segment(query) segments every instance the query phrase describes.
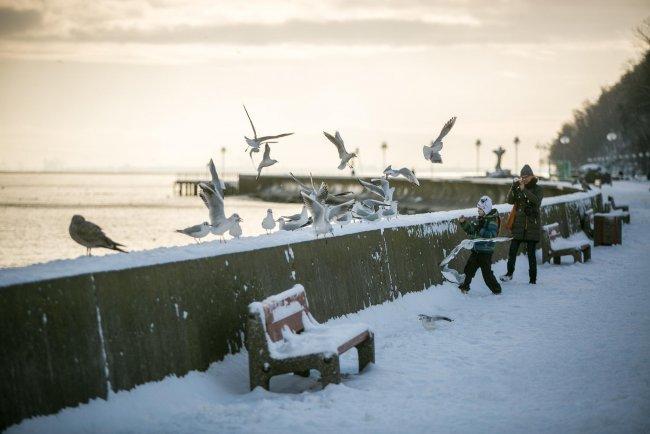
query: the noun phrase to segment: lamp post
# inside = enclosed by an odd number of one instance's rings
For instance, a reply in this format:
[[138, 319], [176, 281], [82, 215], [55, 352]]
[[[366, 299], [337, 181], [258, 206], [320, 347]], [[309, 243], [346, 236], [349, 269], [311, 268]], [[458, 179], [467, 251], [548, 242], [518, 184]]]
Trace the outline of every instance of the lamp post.
[[[549, 149], [548, 145], [543, 145], [539, 143], [538, 142], [535, 146], [535, 147], [539, 152], [539, 169], [540, 173], [542, 172], [544, 159], [542, 154], [544, 150], [545, 151]], [[549, 176], [550, 174], [550, 166], [549, 168]]]
[[514, 167], [515, 172], [517, 171], [519, 167], [518, 158], [518, 146], [520, 142], [520, 139], [517, 137], [519, 136], [515, 136], [513, 140], [513, 141], [515, 148], [515, 169]]
[[479, 149], [481, 145], [482, 144], [480, 139], [477, 139], [475, 143], [476, 149], [476, 172], [478, 176], [479, 174]]
[[221, 166], [222, 177], [224, 176], [225, 172], [225, 162], [226, 148], [224, 145], [221, 149]]
[[388, 146], [386, 142], [382, 142], [381, 146], [382, 154], [382, 166], [381, 170], [383, 170], [386, 166], [386, 153]]

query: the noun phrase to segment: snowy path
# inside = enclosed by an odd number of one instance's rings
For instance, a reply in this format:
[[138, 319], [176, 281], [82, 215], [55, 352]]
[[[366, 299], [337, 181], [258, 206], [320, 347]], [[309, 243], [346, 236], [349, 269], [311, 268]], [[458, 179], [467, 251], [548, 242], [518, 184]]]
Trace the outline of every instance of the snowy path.
[[[361, 321], [371, 324], [376, 332], [376, 364], [360, 375], [350, 375], [343, 383], [320, 390], [313, 379], [285, 376], [272, 383], [273, 394], [259, 389], [248, 393], [247, 355], [232, 355], [203, 373], [193, 372], [183, 378], [170, 378], [111, 396], [109, 401], [98, 400], [53, 416], [28, 420], [8, 432], [74, 433], [78, 432], [233, 433], [298, 432], [302, 433], [339, 432], [369, 433], [472, 432], [650, 432], [650, 259], [650, 194], [647, 183], [621, 183], [611, 190], [619, 202], [631, 204], [632, 224], [624, 227], [624, 246], [594, 248], [592, 263], [539, 267], [539, 285], [528, 285], [526, 257], [520, 255], [514, 281], [504, 285], [504, 295], [492, 296], [478, 275], [468, 297], [447, 283], [334, 321]], [[429, 333], [416, 320], [417, 313], [446, 314], [456, 321]], [[346, 372], [353, 372], [356, 361], [354, 353], [344, 359]], [[496, 263], [496, 273], [503, 274], [506, 263]]]

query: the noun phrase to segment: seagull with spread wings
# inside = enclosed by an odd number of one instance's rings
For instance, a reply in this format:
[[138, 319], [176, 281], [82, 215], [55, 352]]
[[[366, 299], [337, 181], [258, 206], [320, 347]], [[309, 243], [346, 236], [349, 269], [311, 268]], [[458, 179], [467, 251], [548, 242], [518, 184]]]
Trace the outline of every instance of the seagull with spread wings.
[[448, 121], [444, 124], [438, 137], [428, 146], [427, 145], [423, 146], [423, 154], [425, 159], [433, 163], [442, 163], [442, 159], [440, 153], [443, 146], [442, 140], [450, 131], [454, 125], [456, 120], [455, 116]]
[[271, 158], [270, 155], [270, 147], [268, 143], [266, 143], [265, 146], [264, 155], [263, 153], [263, 158], [260, 162], [257, 169], [258, 174], [257, 175], [256, 180], [259, 179], [261, 172], [264, 167], [268, 167], [279, 162], [276, 160]]
[[271, 143], [276, 143], [270, 141], [272, 140], [288, 136], [294, 134], [293, 132], [289, 133], [284, 133], [276, 135], [271, 135], [258, 137], [255, 127], [249, 114], [244, 104], [244, 108], [254, 134], [254, 138], [251, 138], [244, 136], [247, 144], [250, 149], [249, 155], [252, 160], [252, 152], [259, 152], [262, 144]]
[[344, 142], [339, 132], [337, 130], [334, 136], [326, 132], [323, 132], [326, 138], [336, 146], [339, 156], [341, 161], [338, 167], [339, 170], [343, 170], [351, 159], [357, 156], [356, 153], [348, 153], [345, 148]]

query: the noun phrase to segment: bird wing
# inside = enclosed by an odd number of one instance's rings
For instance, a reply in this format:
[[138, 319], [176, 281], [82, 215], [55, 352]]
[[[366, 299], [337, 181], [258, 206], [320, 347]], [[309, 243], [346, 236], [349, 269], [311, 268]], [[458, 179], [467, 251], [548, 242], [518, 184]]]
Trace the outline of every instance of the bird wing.
[[216, 226], [226, 219], [224, 209], [224, 200], [211, 186], [205, 183], [199, 183], [200, 190], [199, 195], [204, 202], [204, 203], [209, 210], [210, 221], [212, 226]]
[[299, 185], [301, 190], [306, 192], [310, 192], [311, 190], [310, 188], [299, 180], [290, 172], [289, 171], [290, 176], [293, 180], [295, 182]]
[[224, 186], [223, 182], [219, 179], [218, 174], [216, 168], [212, 159], [209, 160], [208, 166], [211, 176], [211, 180], [215, 191], [219, 193], [224, 198]]
[[432, 147], [428, 146], [424, 145], [426, 146], [423, 146], [423, 155], [426, 160], [430, 160], [431, 155], [433, 152]]
[[251, 126], [254, 133], [254, 136], [257, 141], [257, 134], [254, 125], [250, 116], [244, 104], [243, 106], [244, 108], [247, 116], [249, 120]]
[[97, 225], [89, 221], [84, 221], [77, 225], [77, 235], [85, 241], [95, 243], [101, 241], [105, 241], [107, 238], [102, 229]]
[[314, 221], [318, 220], [325, 210], [322, 204], [321, 204], [313, 198], [301, 191], [301, 195], [304, 203], [313, 217]]
[[454, 125], [456, 120], [456, 117], [454, 116], [445, 123], [439, 135], [432, 143], [436, 143], [440, 141], [447, 135]]
[[357, 178], [360, 184], [370, 192], [378, 195], [382, 197], [383, 198], [384, 197], [384, 193], [381, 187], [378, 186], [369, 182], [367, 182]]
[[316, 193], [316, 199], [317, 201], [322, 203], [323, 202], [327, 199], [329, 193], [327, 184], [324, 182], [322, 182], [319, 189]]
[[347, 153], [344, 146], [344, 143], [338, 131], [336, 131], [335, 136], [333, 136], [327, 132], [323, 132], [326, 138], [336, 146], [338, 152], [339, 158], [343, 158]]
[[294, 134], [293, 132], [289, 133], [284, 133], [277, 135], [264, 136], [257, 139], [260, 143], [279, 138], [288, 136]]
[[270, 159], [270, 146], [267, 144], [265, 144], [265, 148], [263, 156], [263, 160], [267, 160]]
[[340, 216], [346, 213], [351, 209], [355, 202], [354, 200], [351, 200], [338, 205], [329, 207], [328, 212], [328, 219], [331, 220]]

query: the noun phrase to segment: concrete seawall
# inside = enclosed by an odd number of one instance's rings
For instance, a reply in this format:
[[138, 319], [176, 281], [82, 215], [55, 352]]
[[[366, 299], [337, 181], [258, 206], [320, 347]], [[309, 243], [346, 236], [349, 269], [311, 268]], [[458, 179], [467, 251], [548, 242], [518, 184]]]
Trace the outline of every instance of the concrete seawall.
[[[335, 237], [316, 239], [311, 231], [246, 238], [221, 245], [217, 243], [58, 262], [0, 272], [0, 429], [31, 416], [51, 413], [98, 397], [106, 399], [111, 391], [128, 390], [140, 384], [161, 379], [168, 375], [183, 375], [192, 370], [204, 370], [212, 363], [243, 348], [247, 304], [286, 289], [298, 281], [306, 287], [314, 314], [320, 322], [396, 298], [401, 293], [417, 291], [443, 282], [438, 263], [464, 236], [454, 220], [468, 209], [401, 217], [390, 222], [354, 224], [335, 230]], [[580, 231], [580, 215], [588, 208], [599, 209], [602, 199], [598, 193], [576, 193], [546, 199], [542, 214], [543, 223], [560, 222], [564, 235]], [[506, 245], [499, 245], [494, 260], [506, 257]], [[498, 206], [504, 217], [510, 206]], [[458, 267], [463, 258], [451, 264]]]

